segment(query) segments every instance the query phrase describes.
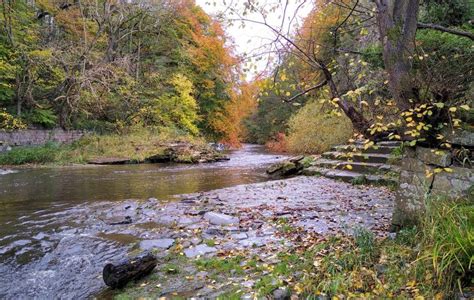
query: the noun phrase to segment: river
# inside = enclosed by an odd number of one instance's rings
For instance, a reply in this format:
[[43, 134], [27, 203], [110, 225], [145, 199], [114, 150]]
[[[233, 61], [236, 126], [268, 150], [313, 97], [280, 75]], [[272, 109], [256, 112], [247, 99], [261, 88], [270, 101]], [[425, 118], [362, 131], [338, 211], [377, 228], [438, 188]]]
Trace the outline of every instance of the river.
[[92, 296], [105, 288], [100, 277], [100, 271], [105, 261], [117, 259], [127, 254], [133, 241], [125, 239], [120, 240], [101, 237], [99, 228], [83, 221], [101, 205], [120, 205], [131, 199], [144, 200], [152, 197], [162, 201], [173, 201], [176, 195], [206, 191], [243, 184], [260, 182], [268, 180], [264, 171], [268, 165], [284, 158], [284, 156], [268, 153], [260, 146], [245, 145], [242, 149], [230, 152], [230, 161], [209, 164], [189, 165], [154, 164], [102, 166], [81, 166], [9, 170], [0, 176], [0, 298], [14, 299], [23, 298], [83, 298]]

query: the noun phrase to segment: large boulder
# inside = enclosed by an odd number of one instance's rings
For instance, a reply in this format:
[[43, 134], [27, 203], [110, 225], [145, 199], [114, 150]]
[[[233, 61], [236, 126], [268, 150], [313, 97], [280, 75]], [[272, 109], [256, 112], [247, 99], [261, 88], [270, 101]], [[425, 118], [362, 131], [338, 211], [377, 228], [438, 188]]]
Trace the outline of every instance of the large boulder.
[[147, 161], [154, 163], [164, 163], [168, 162], [183, 163], [203, 163], [220, 161], [229, 159], [226, 155], [218, 151], [207, 145], [198, 146], [190, 143], [183, 142], [181, 143], [168, 144], [164, 150], [160, 153], [151, 156], [147, 158]]
[[274, 164], [267, 169], [266, 173], [272, 177], [277, 178], [281, 178], [290, 176], [300, 174], [305, 167], [303, 161], [305, 156], [299, 156]]
[[422, 147], [417, 147], [416, 150], [416, 156], [422, 161], [427, 164], [434, 165], [442, 167], [447, 167], [451, 165], [452, 163], [452, 157], [451, 152], [442, 150], [426, 148]]

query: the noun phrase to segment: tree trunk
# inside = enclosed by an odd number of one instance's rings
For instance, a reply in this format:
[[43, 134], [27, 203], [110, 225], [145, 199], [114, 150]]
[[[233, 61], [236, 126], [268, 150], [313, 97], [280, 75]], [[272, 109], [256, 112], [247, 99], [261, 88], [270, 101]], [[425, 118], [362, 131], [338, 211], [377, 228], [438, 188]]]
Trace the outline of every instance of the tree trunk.
[[411, 74], [412, 65], [409, 57], [414, 55], [415, 43], [415, 38], [417, 27], [417, 18], [419, 7], [419, 0], [374, 0], [377, 7], [377, 20], [381, 41], [383, 48], [383, 56], [385, 67], [389, 77], [389, 89], [400, 110], [404, 111], [412, 107], [412, 104], [418, 102], [418, 95]]
[[106, 285], [112, 288], [118, 288], [122, 287], [128, 283], [129, 281], [138, 279], [148, 274], [155, 268], [157, 264], [157, 260], [155, 256], [150, 253], [146, 253], [139, 256], [135, 257], [131, 259], [127, 259], [123, 261], [116, 264], [108, 264], [104, 266], [103, 271], [103, 279]]
[[339, 92], [333, 80], [332, 75], [328, 69], [325, 64], [320, 61], [317, 63], [320, 65], [324, 75], [328, 83], [330, 90], [332, 98], [338, 98], [340, 99], [337, 103], [339, 107], [345, 114], [350, 120], [355, 130], [356, 130], [368, 138], [373, 138], [370, 134], [368, 130], [370, 127], [370, 121], [366, 120], [362, 113], [358, 111], [354, 108], [353, 104], [348, 101], [341, 99]]

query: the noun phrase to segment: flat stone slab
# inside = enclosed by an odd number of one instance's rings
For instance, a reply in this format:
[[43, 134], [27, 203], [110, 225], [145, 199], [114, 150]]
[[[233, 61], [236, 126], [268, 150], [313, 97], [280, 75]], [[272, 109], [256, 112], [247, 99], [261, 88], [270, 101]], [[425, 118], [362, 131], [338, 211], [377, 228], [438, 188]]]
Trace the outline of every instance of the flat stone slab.
[[217, 251], [217, 248], [208, 246], [204, 244], [201, 244], [195, 247], [191, 247], [184, 250], [185, 255], [189, 258], [195, 257], [199, 255], [203, 255], [215, 252]]
[[165, 249], [169, 249], [174, 243], [174, 239], [157, 239], [155, 240], [144, 240], [140, 242], [140, 248], [144, 250], [150, 250], [156, 248]]
[[260, 247], [264, 245], [265, 244], [265, 240], [264, 238], [252, 237], [253, 238], [244, 239], [239, 241], [239, 244], [245, 247]]
[[240, 240], [247, 239], [248, 237], [246, 233], [239, 233], [235, 234], [232, 234], [231, 237], [236, 240]]
[[109, 157], [107, 158], [99, 158], [88, 161], [88, 164], [105, 165], [115, 165], [132, 163], [131, 159], [127, 158], [119, 158], [113, 157]]
[[231, 225], [238, 224], [239, 222], [239, 218], [224, 214], [213, 212], [208, 212], [204, 214], [204, 218], [209, 221], [209, 223], [216, 225]]

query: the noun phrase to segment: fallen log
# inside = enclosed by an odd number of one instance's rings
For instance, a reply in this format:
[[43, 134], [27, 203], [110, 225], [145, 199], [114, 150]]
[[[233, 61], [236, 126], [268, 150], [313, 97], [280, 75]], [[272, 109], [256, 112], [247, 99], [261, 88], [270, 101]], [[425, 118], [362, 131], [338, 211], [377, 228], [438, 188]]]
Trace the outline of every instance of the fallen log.
[[157, 258], [151, 253], [147, 252], [133, 258], [124, 260], [115, 264], [110, 263], [104, 266], [103, 271], [103, 279], [106, 285], [112, 288], [120, 288], [124, 286], [129, 282], [140, 278], [147, 275], [154, 269], [157, 264]]

